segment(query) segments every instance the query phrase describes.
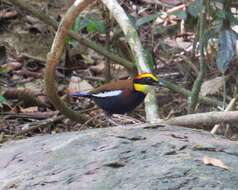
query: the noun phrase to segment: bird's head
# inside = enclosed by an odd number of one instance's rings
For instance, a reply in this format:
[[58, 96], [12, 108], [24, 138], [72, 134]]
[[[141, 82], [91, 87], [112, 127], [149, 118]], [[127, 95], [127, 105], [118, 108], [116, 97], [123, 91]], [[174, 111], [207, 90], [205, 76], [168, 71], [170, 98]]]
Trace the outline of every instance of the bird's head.
[[154, 87], [152, 86], [156, 86], [160, 85], [159, 79], [157, 77], [150, 73], [144, 73], [137, 75], [133, 80], [133, 84], [134, 88], [136, 91], [141, 92], [145, 94], [146, 94]]

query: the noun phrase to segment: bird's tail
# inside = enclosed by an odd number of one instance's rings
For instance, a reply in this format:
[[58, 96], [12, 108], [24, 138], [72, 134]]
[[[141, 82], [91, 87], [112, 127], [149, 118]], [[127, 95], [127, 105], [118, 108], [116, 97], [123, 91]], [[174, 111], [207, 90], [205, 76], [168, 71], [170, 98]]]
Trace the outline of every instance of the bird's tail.
[[76, 92], [69, 95], [72, 95], [70, 96], [77, 97], [86, 97], [90, 98], [91, 96], [91, 94], [82, 92]]

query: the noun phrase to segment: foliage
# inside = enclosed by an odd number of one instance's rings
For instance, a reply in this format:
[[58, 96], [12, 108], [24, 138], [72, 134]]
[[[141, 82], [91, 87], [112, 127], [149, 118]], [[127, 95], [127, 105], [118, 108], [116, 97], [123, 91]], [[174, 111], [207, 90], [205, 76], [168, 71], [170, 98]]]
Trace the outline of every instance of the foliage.
[[79, 16], [77, 17], [73, 25], [72, 30], [75, 32], [79, 32], [81, 30], [86, 29], [88, 33], [94, 32], [105, 33], [106, 31], [106, 27], [103, 21], [99, 19], [89, 15], [87, 15], [82, 18], [83, 17]]
[[205, 1], [200, 0], [196, 0], [188, 6], [187, 13], [195, 18], [199, 18], [203, 7], [206, 6], [206, 28], [204, 32], [204, 37], [205, 35], [204, 41], [207, 45], [211, 39], [218, 38], [218, 45], [217, 56], [215, 62], [218, 69], [221, 73], [225, 72], [229, 64], [235, 56], [235, 46], [237, 38], [237, 33], [231, 29], [232, 26], [238, 24], [238, 20], [235, 17], [231, 12], [230, 7], [232, 1], [213, 0]]
[[0, 95], [0, 108], [2, 108], [4, 103], [5, 101], [6, 103], [6, 98], [5, 100], [4, 96]]
[[195, 17], [199, 16], [202, 10], [203, 6], [203, 1], [201, 0], [195, 0], [194, 2], [189, 5], [188, 9], [188, 13]]
[[[83, 17], [79, 15], [75, 20], [73, 25], [71, 29], [75, 32], [80, 32], [84, 30], [85, 30], [89, 33], [94, 33], [99, 32], [97, 33], [105, 34], [106, 32], [106, 27], [105, 23], [101, 20], [97, 18], [94, 16], [90, 15], [86, 15]], [[68, 37], [67, 37], [65, 41], [66, 44], [72, 44], [73, 46], [75, 45], [75, 41], [72, 38]]]
[[158, 12], [153, 14], [147, 15], [136, 20], [135, 19], [135, 23], [134, 23], [137, 29], [145, 24], [151, 23], [149, 22], [156, 20], [154, 19], [158, 18], [158, 16], [162, 15], [160, 14], [162, 13]]

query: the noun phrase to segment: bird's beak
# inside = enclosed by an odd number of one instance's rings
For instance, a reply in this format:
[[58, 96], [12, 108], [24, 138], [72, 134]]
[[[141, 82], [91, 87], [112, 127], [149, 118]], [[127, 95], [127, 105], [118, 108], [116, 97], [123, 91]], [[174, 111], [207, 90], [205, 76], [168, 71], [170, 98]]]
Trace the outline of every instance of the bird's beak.
[[158, 84], [159, 82], [159, 86], [165, 86], [165, 84], [163, 80], [159, 80]]
[[165, 86], [164, 82], [162, 81], [164, 80], [160, 80], [156, 82], [155, 81], [154, 86]]

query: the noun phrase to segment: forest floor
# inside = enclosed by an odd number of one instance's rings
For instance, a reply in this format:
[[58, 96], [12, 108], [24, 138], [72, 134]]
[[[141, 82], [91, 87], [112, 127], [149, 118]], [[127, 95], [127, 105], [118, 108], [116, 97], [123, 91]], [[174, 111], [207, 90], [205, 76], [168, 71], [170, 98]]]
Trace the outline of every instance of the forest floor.
[[[98, 128], [115, 125], [115, 123], [122, 125], [141, 123], [145, 122], [145, 116], [143, 106], [138, 107], [136, 110], [126, 116], [113, 116], [113, 122], [109, 121], [101, 109], [96, 109], [93, 103], [87, 100], [77, 101], [70, 99], [65, 95], [72, 88], [76, 88], [82, 91], [95, 87], [105, 82], [105, 66], [108, 60], [95, 52], [75, 42], [67, 45], [67, 49], [62, 57], [60, 65], [57, 69], [57, 81], [59, 85], [59, 93], [75, 110], [90, 109], [85, 115], [89, 118], [87, 122], [80, 124], [75, 123], [64, 117], [57, 111], [56, 111], [48, 100], [44, 92], [44, 84], [43, 77], [47, 54], [49, 51], [54, 37], [55, 31], [49, 26], [33, 16], [29, 13], [3, 0], [0, 3], [0, 63], [1, 89], [0, 104], [1, 108], [0, 139], [0, 143], [13, 138], [23, 138], [37, 134], [56, 133], [67, 131], [76, 131], [88, 128]], [[194, 31], [180, 32], [181, 20], [176, 17], [168, 17], [167, 21], [157, 18], [156, 21], [147, 22], [146, 19], [150, 19], [150, 15], [154, 14], [163, 9], [168, 10], [179, 5], [181, 1], [171, 1], [173, 4], [162, 6], [144, 1], [125, 1], [120, 1], [125, 11], [133, 17], [137, 24], [140, 38], [146, 51], [148, 50], [152, 65], [158, 77], [167, 79], [184, 87], [190, 89], [198, 71], [198, 60], [197, 56], [192, 63], [189, 58], [192, 54], [193, 41], [195, 37]], [[164, 88], [160, 88], [157, 92], [158, 105], [161, 119], [185, 114], [187, 113], [187, 98], [178, 93], [176, 93]], [[28, 1], [32, 6], [59, 21], [72, 2], [63, 0], [54, 1], [50, 0], [37, 0], [33, 1]], [[122, 66], [111, 63], [111, 79], [120, 79], [127, 78], [129, 75]], [[79, 32], [83, 36], [93, 40], [106, 46], [105, 34], [101, 34], [97, 32], [88, 33], [84, 28]], [[124, 37], [119, 35], [115, 42], [110, 42], [119, 45], [115, 48], [115, 52], [129, 59], [131, 58], [128, 52], [122, 52], [129, 47], [123, 40], [118, 41]], [[95, 18], [95, 16], [103, 20], [103, 7], [97, 4], [92, 7], [92, 10], [88, 10], [84, 13], [85, 17]], [[221, 86], [215, 87], [212, 82], [212, 88], [208, 89], [204, 88], [202, 92], [205, 95], [214, 95], [221, 99]], [[216, 78], [218, 74], [214, 65], [208, 65], [208, 72], [206, 78], [211, 79]], [[196, 111], [199, 112], [209, 111], [217, 109], [212, 106], [204, 105], [200, 105]], [[109, 28], [113, 34], [115, 27], [115, 21], [111, 21], [113, 25]], [[200, 127], [209, 130], [212, 126]], [[234, 133], [228, 137], [235, 139]]]

